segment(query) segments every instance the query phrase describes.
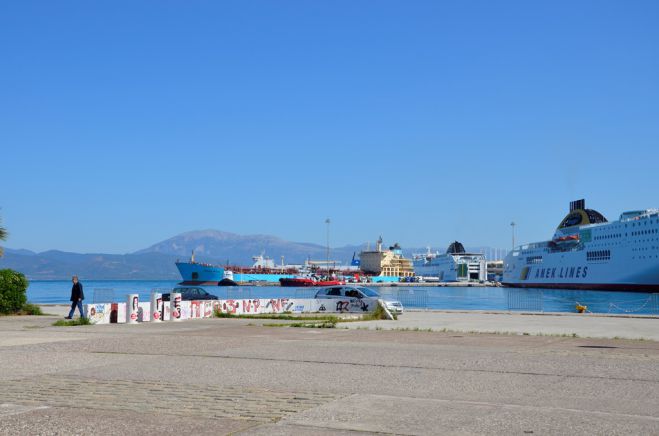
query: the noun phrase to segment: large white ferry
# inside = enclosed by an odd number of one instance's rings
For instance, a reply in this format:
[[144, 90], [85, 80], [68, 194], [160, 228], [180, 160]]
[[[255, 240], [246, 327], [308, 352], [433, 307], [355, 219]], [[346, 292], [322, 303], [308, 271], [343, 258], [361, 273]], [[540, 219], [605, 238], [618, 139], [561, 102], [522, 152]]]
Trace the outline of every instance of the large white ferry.
[[585, 199], [570, 202], [570, 211], [557, 228], [552, 240], [524, 245], [513, 250], [504, 261], [503, 284], [508, 286], [523, 287], [585, 289], [629, 291], [659, 291], [659, 209], [651, 209], [623, 212], [618, 221], [608, 222], [604, 216], [595, 210], [585, 208]]
[[455, 241], [449, 245], [444, 255], [438, 252], [432, 253], [428, 247], [428, 253], [422, 254], [413, 254], [413, 260], [414, 272], [417, 277], [430, 278], [436, 278], [441, 282], [464, 281], [484, 281], [487, 277], [487, 273], [485, 255], [478, 253], [467, 253], [463, 245], [459, 241]]

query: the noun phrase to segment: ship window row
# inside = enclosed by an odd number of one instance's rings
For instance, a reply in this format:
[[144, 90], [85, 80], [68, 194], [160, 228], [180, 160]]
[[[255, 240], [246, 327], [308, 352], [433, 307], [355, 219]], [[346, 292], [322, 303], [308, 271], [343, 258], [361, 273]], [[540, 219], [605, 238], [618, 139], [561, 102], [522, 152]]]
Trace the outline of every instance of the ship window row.
[[611, 254], [610, 250], [599, 250], [595, 251], [591, 251], [587, 252], [587, 260], [590, 261], [605, 260], [609, 260], [611, 256]]
[[634, 236], [650, 234], [655, 234], [659, 232], [659, 230], [657, 229], [651, 229], [647, 230], [639, 231], [632, 232], [633, 237]]
[[[641, 224], [642, 226], [641, 222], [637, 222], [639, 223], [632, 223], [632, 225], [634, 228], [637, 224], [640, 228]], [[648, 220], [644, 220], [643, 225], [648, 225]], [[655, 223], [654, 222], [653, 220], [649, 220], [649, 224], [651, 225]], [[657, 220], [658, 225], [659, 224], [659, 220]]]
[[526, 258], [526, 263], [529, 264], [535, 264], [542, 263], [543, 258], [541, 257], [543, 256], [530, 256]]
[[596, 236], [595, 239], [597, 240], [610, 239], [614, 238], [618, 238], [622, 236], [621, 234], [609, 234], [611, 235], [606, 235]]

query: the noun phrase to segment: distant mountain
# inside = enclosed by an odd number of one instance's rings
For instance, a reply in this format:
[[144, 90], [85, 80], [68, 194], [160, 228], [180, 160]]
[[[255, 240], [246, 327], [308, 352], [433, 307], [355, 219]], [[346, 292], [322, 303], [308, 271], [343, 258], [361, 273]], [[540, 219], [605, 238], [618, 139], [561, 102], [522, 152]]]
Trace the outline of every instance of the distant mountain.
[[52, 280], [69, 279], [73, 274], [89, 279], [106, 280], [143, 280], [150, 279], [175, 280], [180, 278], [174, 263], [177, 257], [155, 253], [145, 255], [131, 254], [124, 255], [106, 254], [82, 254], [62, 252], [54, 250], [42, 253], [22, 254], [16, 254], [17, 250], [6, 250], [4, 255], [0, 260], [0, 269], [9, 268], [22, 272], [31, 280]]
[[[197, 260], [214, 261], [222, 264], [243, 265], [249, 265], [253, 263], [252, 257], [263, 252], [274, 260], [277, 264], [281, 263], [281, 257], [284, 256], [284, 262], [288, 264], [301, 264], [307, 259], [322, 260], [326, 258], [326, 247], [317, 244], [286, 241], [280, 238], [269, 235], [241, 235], [215, 230], [203, 230], [187, 232], [158, 243], [137, 252], [135, 254], [158, 253], [178, 256], [181, 260], [189, 258], [193, 249]], [[360, 250], [360, 246], [346, 246], [331, 249], [331, 259], [344, 263], [349, 262], [354, 252]]]
[[[252, 257], [263, 252], [279, 264], [283, 255], [285, 264], [302, 264], [306, 259], [323, 260], [327, 257], [326, 247], [318, 244], [286, 241], [272, 235], [241, 235], [215, 230], [203, 230], [183, 233], [133, 253], [123, 255], [113, 254], [81, 254], [54, 250], [38, 253], [29, 250], [4, 248], [5, 255], [0, 260], [0, 268], [10, 268], [23, 272], [31, 280], [51, 280], [68, 279], [75, 274], [88, 279], [129, 280], [174, 280], [181, 279], [175, 264], [176, 259], [187, 260], [194, 249], [197, 261], [219, 264], [226, 264], [248, 266], [253, 263]], [[365, 249], [367, 244], [331, 248], [330, 259], [344, 265], [349, 265], [353, 255]], [[489, 247], [466, 247], [467, 251], [484, 253], [489, 257], [493, 257], [494, 250]], [[403, 248], [403, 252], [406, 257], [411, 257], [415, 253], [424, 253], [426, 248]], [[446, 247], [432, 247], [433, 251], [445, 252]], [[498, 250], [499, 254], [504, 255], [503, 250]], [[372, 250], [375, 244], [370, 244]]]
[[3, 248], [5, 254], [10, 254], [29, 255], [35, 255], [38, 254], [34, 252], [29, 250], [23, 249], [19, 249]]

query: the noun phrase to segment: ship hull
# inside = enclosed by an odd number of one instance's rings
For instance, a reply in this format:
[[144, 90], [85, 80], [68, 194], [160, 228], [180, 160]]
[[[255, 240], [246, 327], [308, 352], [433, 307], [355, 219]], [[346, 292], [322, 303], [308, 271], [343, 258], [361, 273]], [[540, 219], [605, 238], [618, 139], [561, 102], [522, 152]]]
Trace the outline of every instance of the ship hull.
[[503, 285], [508, 287], [519, 288], [535, 288], [554, 289], [587, 290], [615, 291], [620, 292], [659, 292], [659, 285], [618, 284], [610, 284], [594, 283], [590, 284], [576, 283], [556, 284], [558, 283], [505, 283], [504, 281]]
[[317, 281], [312, 279], [304, 278], [282, 278], [279, 280], [281, 287], [313, 287], [332, 286], [343, 285], [346, 283], [343, 281], [335, 280]]
[[179, 284], [184, 285], [209, 286], [217, 286], [224, 277], [224, 268], [216, 266], [191, 262], [175, 262], [183, 281]]
[[659, 214], [655, 213], [650, 214], [646, 213], [633, 220], [618, 221], [581, 226], [576, 230], [579, 235], [579, 243], [569, 248], [560, 247], [552, 241], [548, 241], [524, 245], [513, 250], [505, 259], [502, 284], [510, 287], [593, 290], [633, 292], [659, 292]]

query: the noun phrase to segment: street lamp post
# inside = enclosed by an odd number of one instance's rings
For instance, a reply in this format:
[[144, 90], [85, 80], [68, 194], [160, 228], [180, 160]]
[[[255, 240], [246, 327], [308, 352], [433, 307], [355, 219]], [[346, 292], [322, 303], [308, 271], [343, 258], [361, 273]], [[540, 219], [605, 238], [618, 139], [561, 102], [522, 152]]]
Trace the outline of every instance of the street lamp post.
[[326, 257], [326, 261], [327, 275], [329, 279], [330, 273], [329, 268], [330, 248], [329, 244], [330, 230], [330, 219], [328, 218], [324, 221], [327, 225], [327, 242]]

